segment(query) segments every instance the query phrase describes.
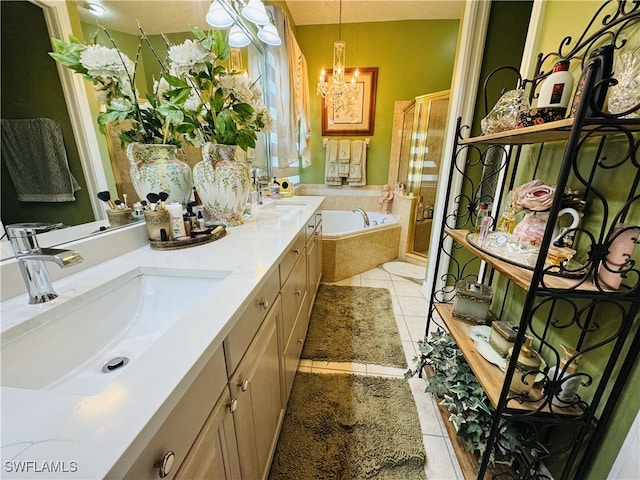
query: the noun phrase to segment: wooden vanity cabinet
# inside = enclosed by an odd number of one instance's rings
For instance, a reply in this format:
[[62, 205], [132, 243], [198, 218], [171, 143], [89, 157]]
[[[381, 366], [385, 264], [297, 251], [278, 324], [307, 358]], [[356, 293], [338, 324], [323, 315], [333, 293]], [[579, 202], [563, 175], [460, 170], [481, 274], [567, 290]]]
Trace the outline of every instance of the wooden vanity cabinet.
[[236, 404], [232, 403], [228, 389], [225, 389], [213, 409], [203, 428], [174, 478], [178, 480], [197, 479], [205, 479], [228, 480], [241, 478], [240, 467], [233, 416]]
[[[246, 307], [225, 339], [168, 416], [124, 478], [137, 479], [158, 479], [162, 468], [165, 479], [201, 478], [258, 480], [267, 478], [307, 330], [310, 313], [320, 281], [322, 260], [321, 215], [318, 210], [307, 223], [312, 227], [301, 229], [284, 256], [249, 300]], [[122, 478], [121, 474], [113, 470], [113, 478]]]
[[278, 296], [236, 370], [230, 378], [229, 383], [232, 404], [235, 408], [233, 414], [242, 479], [266, 479], [275, 448], [285, 408], [281, 392], [281, 380], [280, 351], [277, 331], [281, 315], [281, 302]]
[[[124, 477], [126, 479], [138, 480], [159, 478], [160, 471], [164, 469], [162, 477], [169, 479], [174, 478], [179, 466], [187, 456], [193, 443], [212, 410], [214, 403], [226, 389], [227, 377], [223, 352], [223, 348], [218, 348], [164, 422], [152, 438]], [[113, 472], [107, 476], [113, 478], [121, 477], [117, 472]]]

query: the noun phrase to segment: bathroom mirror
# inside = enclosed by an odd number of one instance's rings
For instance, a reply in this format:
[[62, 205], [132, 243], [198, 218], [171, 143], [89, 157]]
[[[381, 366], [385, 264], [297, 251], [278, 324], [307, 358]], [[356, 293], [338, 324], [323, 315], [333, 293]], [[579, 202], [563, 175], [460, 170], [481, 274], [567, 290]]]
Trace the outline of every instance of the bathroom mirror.
[[[47, 55], [51, 49], [49, 37], [67, 39], [72, 30], [67, 8], [77, 8], [80, 13], [87, 5], [83, 2], [61, 2], [53, 0], [32, 0], [28, 2], [20, 1], [0, 1], [3, 24], [2, 52], [4, 65], [12, 65], [12, 69], [4, 68], [2, 82], [3, 118], [53, 118], [52, 111], [68, 113], [64, 118], [54, 118], [63, 126], [65, 147], [67, 151], [71, 172], [82, 188], [76, 192], [76, 201], [60, 203], [18, 202], [11, 180], [3, 164], [2, 187], [2, 225], [29, 221], [59, 223], [75, 228], [65, 228], [56, 232], [54, 243], [44, 242], [43, 246], [49, 246], [74, 240], [99, 231], [99, 227], [107, 224], [104, 212], [104, 204], [96, 198], [96, 192], [107, 189], [113, 173], [105, 140], [98, 141], [100, 134], [94, 126], [97, 106], [91, 107], [84, 80], [80, 76], [58, 65]], [[164, 7], [170, 7], [175, 2], [159, 2], [145, 1], [137, 2], [104, 0], [102, 4], [116, 8], [132, 22], [139, 20], [148, 35], [156, 34], [154, 23], [167, 18]], [[22, 90], [20, 81], [31, 84], [42, 92], [42, 98], [31, 107], [11, 116], [4, 102], [15, 98], [15, 90]], [[187, 32], [189, 23], [209, 29], [204, 19], [210, 0], [190, 0], [180, 3], [180, 15], [192, 15], [179, 18]], [[15, 58], [29, 58], [30, 52], [23, 50], [34, 44], [32, 38], [37, 38], [41, 56], [34, 62], [16, 61]], [[52, 75], [42, 79], [41, 67], [45, 62], [64, 80], [54, 87]], [[12, 257], [12, 250], [3, 248], [0, 259]], [[264, 59], [261, 43], [251, 47]], [[37, 71], [20, 72], [17, 67], [33, 66]], [[16, 79], [12, 82], [5, 81], [4, 72]], [[110, 29], [107, 19], [103, 18], [99, 22]], [[10, 22], [17, 14], [22, 21]], [[91, 23], [83, 11], [83, 22]], [[7, 40], [12, 36], [17, 39], [13, 44]], [[15, 32], [7, 27], [13, 23]], [[28, 13], [28, 20], [24, 16], [25, 8]], [[30, 26], [24, 31], [25, 22]], [[40, 110], [40, 105], [49, 109]]]

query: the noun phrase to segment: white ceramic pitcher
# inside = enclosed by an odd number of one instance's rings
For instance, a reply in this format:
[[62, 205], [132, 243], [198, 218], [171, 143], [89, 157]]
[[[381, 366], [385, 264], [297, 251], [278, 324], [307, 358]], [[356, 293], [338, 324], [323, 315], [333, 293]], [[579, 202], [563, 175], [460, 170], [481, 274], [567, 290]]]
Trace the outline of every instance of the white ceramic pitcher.
[[[517, 224], [513, 231], [514, 235], [520, 237], [523, 242], [528, 243], [532, 243], [538, 246], [540, 245], [548, 222], [548, 212], [533, 212], [526, 215], [524, 219]], [[553, 235], [551, 243], [552, 245], [561, 238], [565, 231], [575, 228], [580, 224], [580, 215], [576, 209], [572, 208], [563, 208], [558, 213], [557, 221], [553, 231]], [[567, 227], [561, 227], [561, 218], [566, 215], [572, 216], [571, 224]]]

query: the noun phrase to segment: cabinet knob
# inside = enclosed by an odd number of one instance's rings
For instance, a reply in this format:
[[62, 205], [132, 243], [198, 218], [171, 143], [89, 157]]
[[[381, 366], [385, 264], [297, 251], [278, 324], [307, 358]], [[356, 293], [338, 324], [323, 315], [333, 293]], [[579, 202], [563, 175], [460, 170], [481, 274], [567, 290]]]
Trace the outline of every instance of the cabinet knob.
[[229, 409], [231, 413], [234, 413], [237, 409], [238, 403], [237, 399], [233, 399], [230, 404]]
[[249, 382], [248, 378], [244, 378], [241, 383], [240, 386], [242, 391], [246, 391], [247, 390], [249, 386]]
[[298, 344], [303, 344], [303, 339], [301, 338], [300, 337], [297, 341]]
[[300, 291], [299, 289], [295, 291], [294, 294], [294, 295], [299, 297], [301, 294], [301, 289]]
[[173, 451], [169, 451], [161, 458], [163, 459], [158, 460], [154, 466], [159, 469], [159, 474], [160, 478], [166, 477], [171, 471], [174, 464], [175, 459], [175, 455]]
[[263, 299], [260, 303], [260, 307], [261, 305], [264, 310], [268, 309], [270, 304], [268, 300], [267, 299]]
[[298, 249], [294, 249], [293, 252], [295, 255], [299, 255], [299, 253], [300, 253]]
[[313, 225], [308, 225], [308, 228], [312, 229], [316, 226]]

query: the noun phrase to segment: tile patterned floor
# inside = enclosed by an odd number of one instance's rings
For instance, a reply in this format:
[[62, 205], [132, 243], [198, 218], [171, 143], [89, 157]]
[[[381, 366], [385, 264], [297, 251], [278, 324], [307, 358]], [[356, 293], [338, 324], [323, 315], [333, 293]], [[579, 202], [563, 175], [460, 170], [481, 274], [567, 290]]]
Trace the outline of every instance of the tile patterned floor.
[[[423, 338], [428, 304], [422, 293], [422, 284], [387, 272], [381, 268], [376, 268], [366, 272], [335, 283], [339, 285], [368, 286], [389, 289], [392, 298], [393, 308], [408, 364], [413, 367], [413, 359], [417, 354], [417, 341]], [[464, 479], [441, 417], [437, 410], [437, 406], [432, 396], [424, 392], [425, 386], [425, 379], [411, 378], [409, 382], [414, 395], [419, 415], [427, 461], [425, 467], [425, 473], [428, 480], [460, 480]], [[405, 369], [349, 363], [316, 362], [308, 360], [301, 360], [298, 370], [319, 373], [336, 371], [370, 375], [403, 377]]]

